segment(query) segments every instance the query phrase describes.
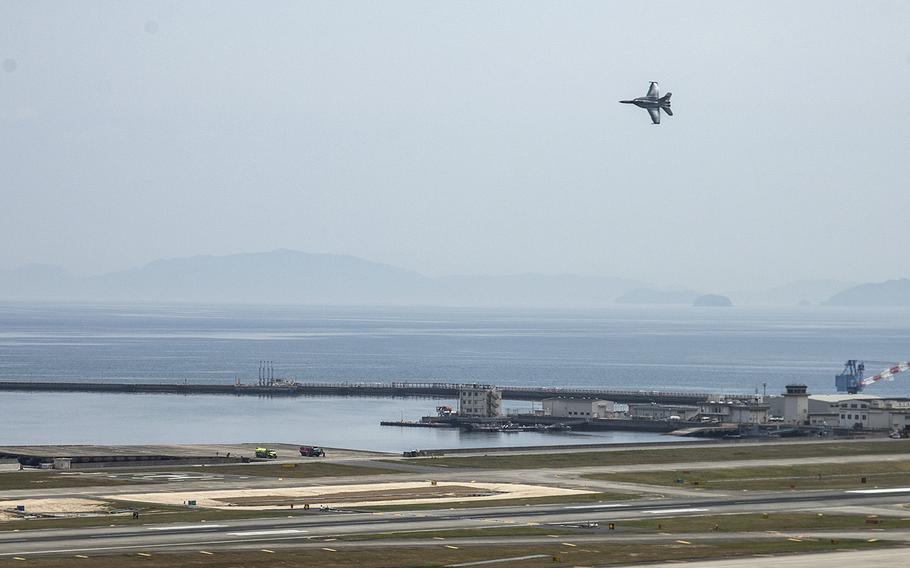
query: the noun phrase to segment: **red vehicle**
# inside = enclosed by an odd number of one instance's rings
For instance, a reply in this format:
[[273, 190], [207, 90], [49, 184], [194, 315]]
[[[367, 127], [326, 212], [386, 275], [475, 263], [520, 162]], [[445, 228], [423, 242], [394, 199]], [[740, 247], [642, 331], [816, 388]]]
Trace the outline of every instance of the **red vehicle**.
[[308, 457], [325, 457], [325, 452], [322, 448], [318, 447], [310, 446], [300, 446], [299, 451], [301, 456]]

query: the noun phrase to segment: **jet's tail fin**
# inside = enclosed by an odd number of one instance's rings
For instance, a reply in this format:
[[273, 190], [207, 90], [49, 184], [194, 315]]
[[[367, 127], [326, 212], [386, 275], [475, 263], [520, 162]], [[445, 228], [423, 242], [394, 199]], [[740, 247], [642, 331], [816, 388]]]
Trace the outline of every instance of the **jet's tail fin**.
[[673, 113], [671, 109], [671, 97], [673, 93], [669, 92], [659, 99], [660, 105], [662, 110], [668, 114], [669, 116], [673, 116]]

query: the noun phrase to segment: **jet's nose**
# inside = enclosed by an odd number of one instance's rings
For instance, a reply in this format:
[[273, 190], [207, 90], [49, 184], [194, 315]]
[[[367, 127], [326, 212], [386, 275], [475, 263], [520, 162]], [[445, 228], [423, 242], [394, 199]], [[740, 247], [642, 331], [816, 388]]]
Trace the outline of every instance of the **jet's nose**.
[[631, 104], [635, 102], [632, 100], [621, 100], [618, 102], [622, 103]]

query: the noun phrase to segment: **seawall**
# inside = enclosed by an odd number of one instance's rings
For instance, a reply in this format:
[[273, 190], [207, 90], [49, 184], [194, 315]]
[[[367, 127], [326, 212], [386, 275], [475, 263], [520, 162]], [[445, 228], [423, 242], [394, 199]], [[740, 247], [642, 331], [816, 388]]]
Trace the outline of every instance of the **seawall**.
[[[457, 398], [460, 383], [413, 383], [403, 382], [381, 383], [300, 383], [292, 385], [267, 386], [227, 384], [173, 383], [58, 382], [26, 381], [1, 381], [0, 391], [53, 392], [72, 392], [160, 394], [260, 396], [336, 396]], [[598, 398], [623, 403], [652, 402], [667, 404], [697, 404], [708, 396], [704, 393], [631, 390], [501, 386], [503, 400], [537, 401], [547, 398], [561, 397], [570, 398]]]

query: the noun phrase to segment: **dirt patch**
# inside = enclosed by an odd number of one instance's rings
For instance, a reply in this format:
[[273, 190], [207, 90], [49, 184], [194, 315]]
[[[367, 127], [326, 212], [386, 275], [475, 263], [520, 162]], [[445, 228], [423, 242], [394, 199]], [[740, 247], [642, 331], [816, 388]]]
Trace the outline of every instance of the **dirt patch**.
[[54, 515], [64, 516], [85, 513], [103, 513], [109, 510], [109, 504], [104, 501], [80, 498], [48, 498], [44, 499], [25, 499], [5, 501], [0, 501], [0, 521], [22, 518], [14, 513], [9, 512], [24, 504], [26, 513]]
[[222, 508], [238, 508], [262, 510], [284, 508], [300, 503], [321, 504], [333, 507], [358, 507], [409, 504], [429, 504], [459, 502], [481, 502], [487, 500], [518, 499], [588, 494], [597, 492], [592, 491], [510, 483], [485, 483], [441, 482], [435, 484], [431, 482], [411, 482], [271, 488], [265, 489], [246, 489], [116, 495], [116, 499], [120, 500], [175, 505], [182, 505], [194, 500], [199, 507]]
[[484, 497], [503, 494], [502, 492], [468, 486], [430, 486], [380, 490], [328, 493], [317, 495], [294, 497], [275, 495], [266, 495], [251, 497], [241, 497], [226, 499], [215, 499], [227, 505], [242, 506], [253, 506], [303, 504], [323, 504], [344, 501], [393, 501], [430, 498], [436, 499], [445, 498]]

